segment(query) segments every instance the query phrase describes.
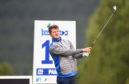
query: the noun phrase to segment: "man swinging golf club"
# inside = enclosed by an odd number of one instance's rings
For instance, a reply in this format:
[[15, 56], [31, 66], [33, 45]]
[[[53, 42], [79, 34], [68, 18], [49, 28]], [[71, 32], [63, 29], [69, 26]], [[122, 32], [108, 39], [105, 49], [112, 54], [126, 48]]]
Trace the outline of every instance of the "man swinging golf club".
[[69, 40], [65, 40], [60, 37], [59, 27], [57, 25], [53, 25], [49, 27], [49, 33], [52, 38], [52, 42], [50, 46], [50, 49], [49, 50], [52, 57], [54, 61], [57, 72], [57, 84], [77, 84], [77, 78], [76, 80], [77, 70], [77, 63], [76, 59], [79, 58], [86, 56], [88, 55], [84, 54], [85, 52], [90, 53], [90, 52], [92, 48], [90, 47], [89, 47], [82, 49], [74, 49], [74, 48], [72, 44]]

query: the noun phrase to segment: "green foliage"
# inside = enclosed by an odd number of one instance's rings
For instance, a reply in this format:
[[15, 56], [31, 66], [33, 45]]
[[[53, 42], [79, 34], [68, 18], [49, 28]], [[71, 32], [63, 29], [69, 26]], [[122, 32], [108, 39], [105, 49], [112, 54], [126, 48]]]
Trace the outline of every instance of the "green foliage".
[[14, 72], [12, 68], [8, 63], [4, 62], [0, 64], [0, 75], [14, 75]]
[[128, 20], [129, 14], [128, 10], [129, 8], [129, 1], [127, 0], [106, 0], [102, 0], [102, 2], [96, 12], [91, 18], [90, 22], [89, 27], [87, 30], [88, 45], [91, 45], [92, 42], [95, 38], [99, 31], [100, 31], [102, 26], [101, 25], [105, 24], [107, 20], [113, 11], [113, 5], [117, 5], [118, 9], [113, 17], [105, 29], [102, 34], [99, 38], [94, 46], [90, 56], [80, 65], [79, 70], [80, 77], [79, 84], [121, 84], [129, 84], [129, 51], [128, 53], [129, 47], [128, 48], [129, 42], [129, 18]]

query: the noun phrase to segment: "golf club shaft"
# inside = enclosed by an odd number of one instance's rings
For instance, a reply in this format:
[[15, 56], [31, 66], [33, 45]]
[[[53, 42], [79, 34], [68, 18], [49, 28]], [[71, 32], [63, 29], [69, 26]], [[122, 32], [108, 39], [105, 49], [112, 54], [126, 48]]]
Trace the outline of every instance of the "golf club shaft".
[[105, 28], [106, 28], [107, 25], [113, 16], [114, 15], [114, 11], [110, 16], [106, 23], [104, 24], [102, 28], [98, 34], [96, 38], [93, 42], [92, 48], [93, 46], [96, 42]]

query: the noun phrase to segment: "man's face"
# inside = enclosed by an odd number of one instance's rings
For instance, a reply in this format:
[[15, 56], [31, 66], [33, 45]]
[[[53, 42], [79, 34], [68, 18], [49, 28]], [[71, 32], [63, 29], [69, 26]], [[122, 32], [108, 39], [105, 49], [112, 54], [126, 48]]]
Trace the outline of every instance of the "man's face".
[[55, 39], [59, 39], [60, 38], [60, 34], [59, 29], [52, 29], [50, 35], [51, 37]]

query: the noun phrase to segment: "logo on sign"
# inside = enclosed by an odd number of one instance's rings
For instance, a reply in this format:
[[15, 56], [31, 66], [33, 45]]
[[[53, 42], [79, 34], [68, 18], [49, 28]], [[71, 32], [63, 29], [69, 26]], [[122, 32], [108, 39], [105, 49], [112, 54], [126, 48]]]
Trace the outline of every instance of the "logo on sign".
[[37, 74], [42, 75], [43, 73], [43, 69], [38, 69], [37, 72]]
[[[41, 28], [41, 35], [44, 36], [48, 36], [49, 34], [49, 33], [48, 29], [47, 30], [43, 28]], [[63, 36], [68, 36], [68, 32], [69, 34], [68, 30], [60, 30], [60, 35], [62, 36], [65, 35]], [[47, 23], [47, 28], [48, 28], [51, 26], [50, 22], [48, 25]]]
[[37, 77], [39, 78], [36, 78], [36, 82], [40, 82], [41, 81], [41, 77]]

